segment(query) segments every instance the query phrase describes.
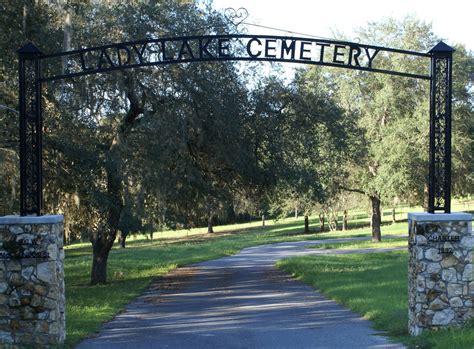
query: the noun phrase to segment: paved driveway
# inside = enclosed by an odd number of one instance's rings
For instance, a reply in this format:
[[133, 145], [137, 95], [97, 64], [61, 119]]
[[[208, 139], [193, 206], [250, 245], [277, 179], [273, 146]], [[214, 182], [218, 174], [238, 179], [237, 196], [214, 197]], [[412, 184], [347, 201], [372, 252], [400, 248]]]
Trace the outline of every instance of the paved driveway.
[[275, 261], [288, 257], [315, 254], [342, 253], [364, 253], [388, 251], [394, 249], [327, 250], [307, 249], [303, 246], [325, 242], [341, 242], [349, 239], [332, 239], [328, 240], [292, 242], [246, 248], [236, 255], [194, 265], [188, 268], [181, 268], [152, 285], [145, 293], [126, 307], [126, 311], [105, 325], [98, 336], [81, 342], [76, 348], [80, 349], [99, 348], [308, 348], [404, 348], [401, 344], [390, 343], [387, 338], [377, 334], [371, 327], [371, 323], [316, 292], [312, 288], [294, 280], [274, 267]]

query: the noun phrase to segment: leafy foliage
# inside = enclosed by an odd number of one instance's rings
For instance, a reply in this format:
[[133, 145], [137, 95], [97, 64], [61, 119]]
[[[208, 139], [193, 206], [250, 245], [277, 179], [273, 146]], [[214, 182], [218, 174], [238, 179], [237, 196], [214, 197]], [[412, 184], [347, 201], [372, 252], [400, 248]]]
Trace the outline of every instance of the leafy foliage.
[[[67, 240], [90, 239], [94, 247], [93, 282], [104, 282], [108, 254], [118, 233], [194, 227], [215, 222], [232, 222], [240, 216], [269, 215], [285, 216], [296, 207], [306, 216], [315, 211], [335, 221], [338, 210], [345, 210], [358, 200], [341, 193], [343, 188], [352, 188], [378, 202], [392, 203], [395, 197], [413, 204], [423, 200], [427, 163], [427, 146], [428, 124], [427, 84], [414, 80], [364, 72], [336, 72], [330, 69], [311, 68], [299, 71], [289, 84], [280, 79], [278, 67], [268, 76], [255, 71], [255, 66], [216, 62], [141, 68], [43, 84], [44, 138], [45, 211], [66, 214]], [[16, 49], [31, 40], [46, 53], [102, 44], [163, 36], [230, 33], [235, 29], [207, 3], [188, 1], [73, 2], [27, 1], [1, 3], [0, 64], [1, 104], [17, 110], [17, 84]], [[455, 193], [462, 196], [473, 192], [473, 182], [472, 53], [457, 46], [454, 69], [453, 175]], [[413, 18], [400, 22], [388, 19], [360, 30], [357, 34], [363, 42], [427, 52], [437, 42], [430, 26]], [[18, 207], [18, 162], [16, 113], [0, 108], [0, 196], [0, 213], [15, 213]], [[381, 57], [385, 68], [421, 71], [425, 65], [418, 60]]]

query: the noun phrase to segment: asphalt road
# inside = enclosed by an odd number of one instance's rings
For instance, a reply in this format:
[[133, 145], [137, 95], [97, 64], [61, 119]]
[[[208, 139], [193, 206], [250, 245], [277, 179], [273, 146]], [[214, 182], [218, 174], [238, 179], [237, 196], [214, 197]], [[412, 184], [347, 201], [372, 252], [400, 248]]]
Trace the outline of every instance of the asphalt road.
[[316, 292], [312, 288], [294, 280], [274, 267], [275, 261], [288, 257], [315, 254], [342, 253], [364, 253], [388, 251], [394, 249], [327, 250], [305, 249], [304, 246], [324, 242], [340, 242], [348, 239], [331, 239], [333, 240], [292, 242], [246, 248], [236, 255], [206, 262], [180, 269], [156, 282], [141, 296], [127, 306], [124, 312], [105, 325], [96, 337], [85, 340], [78, 345], [77, 349], [112, 348], [260, 348], [404, 348], [401, 344], [390, 342], [387, 338], [377, 334], [371, 327], [371, 323]]

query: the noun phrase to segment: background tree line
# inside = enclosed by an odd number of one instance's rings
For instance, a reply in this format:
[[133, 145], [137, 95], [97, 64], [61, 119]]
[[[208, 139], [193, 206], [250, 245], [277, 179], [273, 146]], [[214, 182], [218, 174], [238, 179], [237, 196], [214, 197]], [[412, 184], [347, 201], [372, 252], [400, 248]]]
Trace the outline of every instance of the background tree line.
[[[93, 248], [92, 284], [105, 282], [108, 253], [118, 237], [124, 248], [129, 233], [207, 225], [210, 233], [215, 222], [232, 223], [241, 217], [284, 216], [291, 212], [301, 212], [307, 222], [310, 214], [319, 214], [321, 230], [338, 228], [337, 213], [361, 204], [351, 193], [367, 197], [371, 205], [373, 238], [380, 241], [380, 204], [392, 205], [395, 200], [422, 205], [425, 195], [428, 154], [428, 84], [415, 80], [384, 75], [316, 67], [300, 69], [291, 81], [282, 80], [279, 66], [273, 66], [274, 74], [263, 74], [257, 66], [218, 62], [151, 67], [60, 81], [44, 85], [44, 140], [45, 212], [65, 214], [66, 240], [89, 238]], [[84, 1], [13, 1], [1, 0], [0, 104], [18, 110], [17, 61], [16, 50], [30, 40], [46, 53], [116, 42], [163, 36], [230, 33], [236, 29], [208, 3], [188, 1], [106, 2]], [[453, 188], [455, 196], [473, 193], [473, 55], [457, 45], [454, 61], [453, 148]], [[365, 43], [427, 52], [438, 40], [430, 26], [412, 17], [400, 22], [390, 19], [371, 24], [353, 34]], [[11, 111], [0, 108], [0, 186], [2, 215], [18, 212], [18, 115]], [[418, 63], [404, 60], [386, 62], [402, 70]]]

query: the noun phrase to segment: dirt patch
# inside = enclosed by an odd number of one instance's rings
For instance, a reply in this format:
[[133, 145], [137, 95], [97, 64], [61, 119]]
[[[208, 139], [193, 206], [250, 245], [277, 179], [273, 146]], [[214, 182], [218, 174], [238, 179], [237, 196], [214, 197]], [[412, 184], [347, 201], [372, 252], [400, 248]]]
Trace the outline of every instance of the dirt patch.
[[189, 267], [184, 267], [182, 268], [178, 268], [167, 274], [158, 278], [154, 279], [147, 290], [144, 298], [144, 302], [159, 303], [167, 301], [171, 301], [171, 299], [165, 296], [174, 291], [186, 288], [192, 281], [193, 276], [196, 274], [196, 269]]
[[211, 234], [207, 233], [185, 236], [177, 238], [156, 238], [152, 241], [158, 241], [164, 244], [172, 244], [185, 242], [188, 243], [198, 243], [203, 242], [217, 238], [226, 236], [239, 235], [247, 232], [251, 229], [244, 229], [240, 230], [233, 230], [218, 232], [211, 233]]

